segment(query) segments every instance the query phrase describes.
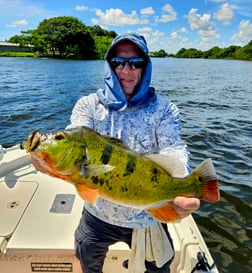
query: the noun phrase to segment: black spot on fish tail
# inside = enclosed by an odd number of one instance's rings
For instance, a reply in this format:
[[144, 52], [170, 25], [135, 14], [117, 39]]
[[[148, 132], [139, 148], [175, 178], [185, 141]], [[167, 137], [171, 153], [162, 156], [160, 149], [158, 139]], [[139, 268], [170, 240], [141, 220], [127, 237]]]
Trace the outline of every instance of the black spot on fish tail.
[[133, 174], [135, 169], [136, 164], [136, 160], [134, 156], [130, 155], [128, 155], [128, 159], [126, 167], [125, 172], [123, 175], [123, 176], [127, 176]]
[[100, 160], [103, 164], [108, 164], [108, 163], [110, 160], [112, 153], [113, 149], [112, 145], [108, 145], [110, 144], [106, 145], [105, 146], [102, 152], [102, 154]]

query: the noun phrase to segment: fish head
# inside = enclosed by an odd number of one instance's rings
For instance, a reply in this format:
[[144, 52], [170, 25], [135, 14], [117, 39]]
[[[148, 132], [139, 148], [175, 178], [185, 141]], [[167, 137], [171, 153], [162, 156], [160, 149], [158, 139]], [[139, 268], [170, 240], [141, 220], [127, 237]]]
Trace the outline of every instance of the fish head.
[[26, 142], [25, 140], [21, 145], [26, 151], [29, 155], [29, 159], [36, 169], [42, 172], [47, 173], [53, 176], [62, 178], [67, 179], [67, 176], [72, 176], [75, 172], [80, 170], [83, 165], [87, 162], [88, 158], [87, 147], [83, 136], [81, 131], [73, 130], [65, 131], [54, 133], [41, 133], [37, 131], [30, 134]]

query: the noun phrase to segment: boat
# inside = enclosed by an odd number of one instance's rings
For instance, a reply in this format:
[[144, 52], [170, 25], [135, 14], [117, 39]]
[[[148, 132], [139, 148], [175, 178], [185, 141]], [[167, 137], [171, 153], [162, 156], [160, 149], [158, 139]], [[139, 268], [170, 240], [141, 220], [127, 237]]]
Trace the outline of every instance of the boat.
[[[37, 171], [29, 161], [25, 152], [17, 145], [9, 148], [0, 148], [0, 159], [0, 268], [2, 273], [14, 272], [19, 273], [45, 272], [49, 273], [58, 272], [65, 272], [82, 273], [79, 263], [74, 254], [74, 232], [81, 216], [84, 202], [77, 194], [74, 187], [69, 183], [59, 183], [58, 179]], [[191, 215], [178, 222], [167, 224], [173, 240], [175, 251], [175, 257], [171, 267], [171, 273], [183, 273], [204, 272], [219, 273], [209, 250], [192, 216]], [[103, 269], [103, 273], [124, 273], [128, 272], [127, 268], [130, 250], [125, 243], [120, 242], [110, 246]]]

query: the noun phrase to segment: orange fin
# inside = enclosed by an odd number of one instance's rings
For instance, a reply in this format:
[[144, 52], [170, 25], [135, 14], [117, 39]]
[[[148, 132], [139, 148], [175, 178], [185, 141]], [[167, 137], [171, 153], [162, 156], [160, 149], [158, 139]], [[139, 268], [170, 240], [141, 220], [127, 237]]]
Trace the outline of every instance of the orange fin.
[[203, 186], [203, 191], [202, 196], [201, 198], [206, 201], [212, 202], [216, 202], [220, 200], [220, 195], [218, 187], [218, 180], [211, 180], [206, 182], [205, 182]]
[[82, 184], [76, 184], [75, 186], [78, 193], [81, 197], [82, 198], [86, 201], [92, 204], [94, 204], [96, 201], [98, 197], [98, 192], [97, 190], [86, 186]]
[[148, 214], [149, 213], [155, 218], [161, 222], [171, 222], [179, 220], [180, 217], [179, 216], [175, 209], [168, 203], [166, 203], [166, 204], [160, 207], [149, 209], [147, 209]]
[[190, 174], [192, 175], [196, 175], [201, 181], [201, 193], [199, 197], [206, 201], [212, 202], [216, 202], [219, 201], [220, 197], [218, 186], [218, 182], [216, 173], [211, 159], [206, 159]]

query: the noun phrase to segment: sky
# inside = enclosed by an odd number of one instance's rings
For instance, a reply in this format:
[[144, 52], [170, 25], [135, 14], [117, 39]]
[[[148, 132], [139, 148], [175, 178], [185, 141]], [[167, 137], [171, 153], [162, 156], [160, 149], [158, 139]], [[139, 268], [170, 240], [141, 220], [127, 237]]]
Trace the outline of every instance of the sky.
[[215, 46], [223, 48], [232, 45], [245, 46], [252, 38], [252, 0], [137, 0], [47, 0], [0, 0], [0, 41], [4, 41], [15, 35], [19, 35], [24, 31], [37, 28], [40, 22], [46, 19], [61, 16], [72, 16], [77, 18], [88, 26], [98, 25], [109, 31], [112, 30], [119, 34], [134, 32], [144, 35], [147, 41], [150, 51], [156, 51], [163, 49], [168, 53], [176, 53], [182, 48], [195, 48], [199, 50], [207, 50]]

